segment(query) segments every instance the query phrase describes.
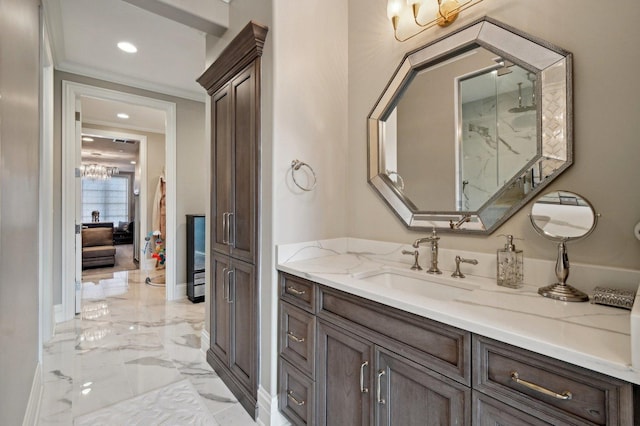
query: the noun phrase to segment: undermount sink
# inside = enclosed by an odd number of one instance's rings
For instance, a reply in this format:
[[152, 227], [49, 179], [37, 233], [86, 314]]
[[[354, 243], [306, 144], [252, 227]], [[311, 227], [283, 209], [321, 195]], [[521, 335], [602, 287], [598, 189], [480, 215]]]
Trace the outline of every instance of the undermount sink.
[[439, 277], [430, 276], [423, 272], [404, 271], [396, 270], [384, 269], [354, 274], [354, 277], [367, 283], [392, 292], [395, 294], [403, 294], [411, 296], [421, 296], [433, 299], [445, 301], [452, 300], [465, 295], [476, 288], [476, 286], [461, 282], [444, 282], [449, 281]]

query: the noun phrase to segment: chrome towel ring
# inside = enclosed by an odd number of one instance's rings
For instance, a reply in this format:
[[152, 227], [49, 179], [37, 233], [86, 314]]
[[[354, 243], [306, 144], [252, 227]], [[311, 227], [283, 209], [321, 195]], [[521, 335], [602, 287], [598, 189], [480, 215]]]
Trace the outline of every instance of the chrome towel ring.
[[[310, 191], [314, 189], [317, 183], [317, 178], [315, 173], [311, 166], [304, 162], [300, 161], [296, 159], [292, 161], [291, 165], [291, 169], [292, 177], [294, 184], [299, 188], [304, 191]], [[296, 177], [296, 172], [300, 170], [301, 167], [306, 167], [311, 174], [313, 179], [309, 186], [304, 186], [297, 182]]]

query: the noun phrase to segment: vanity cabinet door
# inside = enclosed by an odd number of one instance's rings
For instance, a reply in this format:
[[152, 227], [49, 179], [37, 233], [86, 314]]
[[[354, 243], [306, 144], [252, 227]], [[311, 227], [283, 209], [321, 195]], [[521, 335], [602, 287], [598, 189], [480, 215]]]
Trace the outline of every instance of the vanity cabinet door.
[[317, 375], [318, 395], [317, 424], [322, 426], [345, 425], [353, 426], [370, 424], [372, 417], [371, 411], [373, 392], [373, 344], [338, 328], [334, 327], [323, 321], [318, 321], [318, 346]]
[[401, 425], [405, 426], [442, 425], [471, 425], [471, 406], [470, 397], [471, 393], [469, 388], [430, 370], [421, 365], [378, 347], [376, 351], [375, 388], [374, 402], [376, 413], [376, 425], [383, 426]]

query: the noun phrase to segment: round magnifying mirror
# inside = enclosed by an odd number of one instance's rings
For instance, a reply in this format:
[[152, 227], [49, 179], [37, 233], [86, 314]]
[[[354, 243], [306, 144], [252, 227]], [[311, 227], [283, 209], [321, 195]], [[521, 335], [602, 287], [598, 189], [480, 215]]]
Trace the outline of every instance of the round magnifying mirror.
[[598, 216], [593, 207], [583, 196], [567, 191], [555, 191], [541, 196], [532, 207], [530, 216], [531, 222], [536, 232], [548, 239], [559, 242], [558, 247], [558, 257], [556, 267], [557, 283], [541, 288], [537, 292], [543, 296], [564, 301], [588, 301], [588, 295], [565, 283], [569, 273], [569, 265], [566, 242], [583, 238], [592, 233], [595, 228]]
[[533, 205], [530, 216], [533, 227], [541, 236], [557, 241], [568, 241], [586, 237], [594, 230], [597, 220], [597, 216], [591, 204], [583, 197], [575, 193], [564, 191], [556, 191], [541, 196]]

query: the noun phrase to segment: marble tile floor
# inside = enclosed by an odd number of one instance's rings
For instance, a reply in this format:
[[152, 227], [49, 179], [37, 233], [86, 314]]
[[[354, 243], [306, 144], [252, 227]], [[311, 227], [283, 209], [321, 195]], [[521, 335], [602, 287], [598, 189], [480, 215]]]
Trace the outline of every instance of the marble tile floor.
[[165, 287], [149, 286], [144, 283], [147, 274], [137, 270], [83, 276], [83, 298], [82, 311], [75, 319], [57, 325], [54, 338], [44, 346], [43, 359], [44, 385], [38, 425], [72, 425], [74, 418], [181, 380], [187, 377], [197, 390], [218, 425], [256, 425], [221, 380], [207, 363], [200, 348], [201, 334], [204, 323], [204, 303], [192, 304], [187, 298], [177, 301], [165, 302]]

